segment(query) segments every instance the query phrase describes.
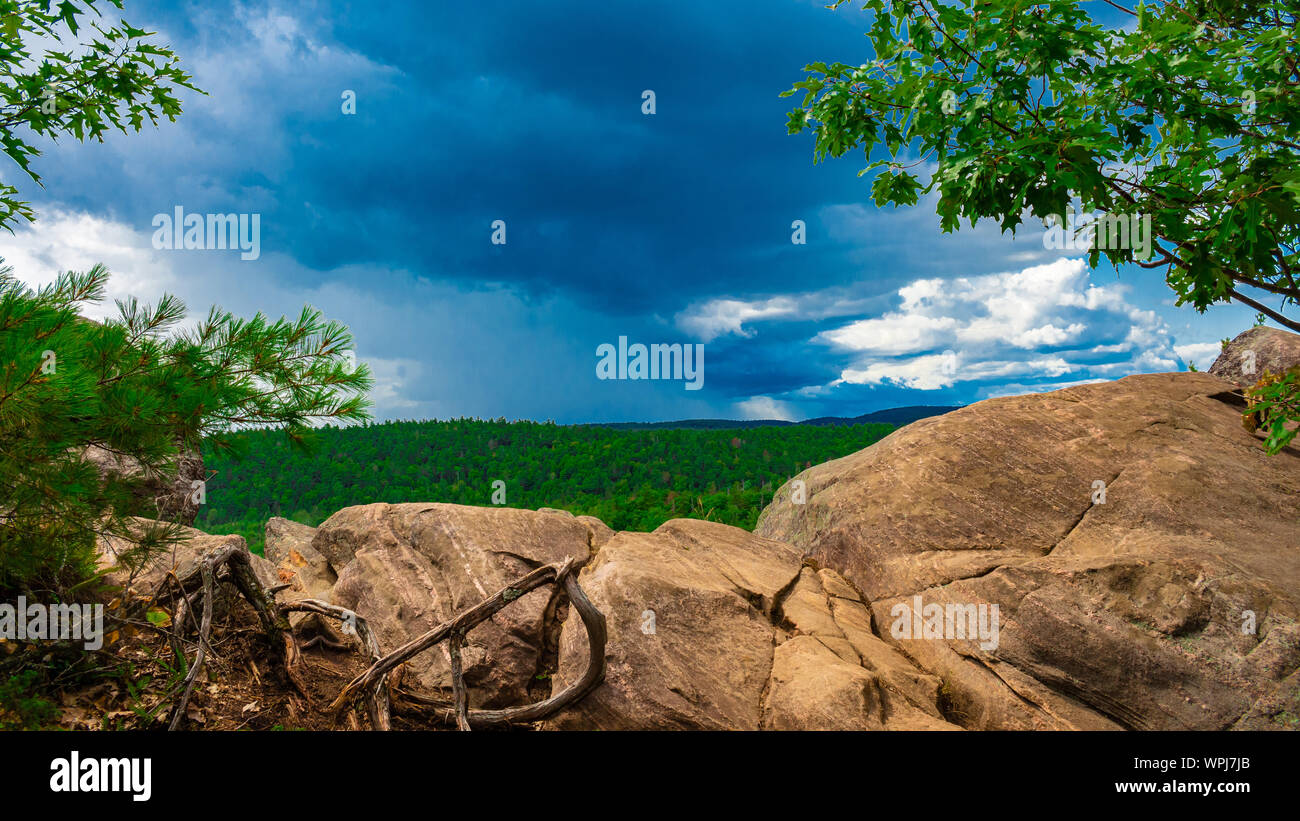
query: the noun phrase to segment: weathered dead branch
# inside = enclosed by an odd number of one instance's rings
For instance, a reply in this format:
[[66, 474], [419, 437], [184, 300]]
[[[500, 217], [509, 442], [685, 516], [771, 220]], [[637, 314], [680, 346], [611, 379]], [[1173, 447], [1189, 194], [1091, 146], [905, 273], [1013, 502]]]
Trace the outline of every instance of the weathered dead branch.
[[[174, 707], [168, 730], [172, 731], [177, 729], [180, 725], [205, 660], [208, 647], [213, 607], [214, 581], [214, 567], [213, 556], [204, 558], [197, 569], [201, 575], [203, 599], [203, 613], [198, 636], [198, 645], [195, 659], [188, 672], [182, 693]], [[187, 600], [182, 596], [182, 606], [187, 606]]]
[[[273, 648], [279, 647], [287, 677], [305, 699], [311, 698], [300, 673], [301, 653], [288, 621], [288, 612], [308, 612], [340, 620], [346, 634], [354, 631], [372, 660], [370, 667], [347, 684], [327, 709], [337, 718], [348, 705], [368, 693], [367, 710], [374, 730], [391, 730], [390, 674], [404, 662], [448, 639], [452, 663], [453, 702], [419, 699], [438, 720], [456, 724], [459, 729], [504, 727], [543, 720], [583, 697], [604, 679], [607, 632], [605, 620], [579, 587], [572, 559], [538, 568], [473, 607], [384, 656], [366, 620], [350, 610], [315, 599], [279, 604], [257, 578], [246, 547], [230, 545], [212, 551], [184, 576], [169, 575], [150, 602], [178, 601], [173, 623], [172, 645], [183, 658], [185, 620], [194, 621], [193, 612], [201, 598], [203, 608], [195, 659], [184, 682], [184, 689], [173, 709], [169, 730], [180, 728], [190, 698], [210, 650], [211, 623], [217, 584], [231, 582], [257, 613], [263, 632]], [[582, 677], [557, 694], [534, 704], [498, 710], [469, 710], [461, 653], [467, 632], [531, 590], [547, 584], [562, 584], [588, 633], [588, 665]]]
[[[447, 705], [431, 700], [425, 702], [439, 719], [455, 723], [463, 729], [495, 728], [534, 722], [547, 718], [583, 697], [602, 681], [605, 673], [605, 650], [607, 631], [604, 617], [592, 604], [578, 584], [571, 558], [560, 563], [542, 566], [475, 606], [409, 642], [373, 664], [344, 688], [329, 708], [337, 714], [361, 692], [374, 687], [376, 681], [407, 660], [445, 640], [452, 640], [454, 701]], [[588, 665], [581, 678], [550, 698], [533, 704], [497, 710], [470, 710], [465, 705], [463, 676], [459, 663], [460, 642], [468, 631], [526, 593], [545, 584], [563, 584], [573, 607], [578, 613], [588, 634]]]
[[462, 731], [469, 731], [471, 726], [468, 720], [468, 695], [463, 676], [461, 653], [462, 633], [455, 632], [450, 636], [449, 643], [454, 704], [458, 729]]

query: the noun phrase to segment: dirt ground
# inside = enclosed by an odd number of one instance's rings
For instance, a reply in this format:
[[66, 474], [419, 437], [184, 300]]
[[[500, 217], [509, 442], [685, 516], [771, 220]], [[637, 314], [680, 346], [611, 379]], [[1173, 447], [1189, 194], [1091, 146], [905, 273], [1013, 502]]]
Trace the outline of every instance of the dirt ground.
[[[191, 697], [181, 727], [188, 730], [369, 730], [370, 722], [362, 707], [348, 712], [336, 722], [324, 710], [348, 682], [367, 668], [368, 662], [358, 643], [330, 630], [326, 635], [333, 641], [342, 640], [339, 649], [311, 640], [321, 632], [316, 617], [309, 617], [296, 633], [302, 652], [301, 678], [307, 689], [306, 697], [296, 691], [264, 635], [252, 607], [239, 598], [227, 613], [213, 617], [211, 650]], [[54, 703], [59, 715], [41, 723], [43, 727], [83, 730], [166, 730], [195, 649], [191, 630], [183, 665], [177, 658], [169, 642], [171, 612], [166, 608], [153, 608], [147, 621], [117, 622], [105, 637], [105, 647], [90, 654], [76, 646], [60, 650], [0, 641], [0, 661], [11, 676], [26, 669], [44, 672], [38, 698]], [[393, 729], [446, 729], [445, 725], [394, 704]]]

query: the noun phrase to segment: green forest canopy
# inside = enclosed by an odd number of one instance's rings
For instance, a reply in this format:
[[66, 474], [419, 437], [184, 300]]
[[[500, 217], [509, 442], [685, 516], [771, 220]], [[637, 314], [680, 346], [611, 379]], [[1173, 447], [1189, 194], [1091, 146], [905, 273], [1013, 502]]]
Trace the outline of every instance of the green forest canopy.
[[277, 515], [314, 526], [343, 507], [379, 502], [445, 502], [490, 507], [495, 479], [505, 482], [505, 506], [520, 508], [552, 507], [596, 516], [615, 529], [647, 531], [674, 517], [705, 518], [750, 530], [778, 487], [807, 467], [863, 449], [895, 430], [895, 425], [878, 423], [823, 427], [813, 426], [693, 430], [627, 430], [523, 421], [462, 419], [445, 421], [396, 422], [320, 428], [311, 452], [303, 453], [273, 431], [252, 431], [236, 434], [247, 451], [241, 460], [224, 451], [204, 453], [210, 475], [206, 503], [195, 525], [208, 533], [237, 533], [257, 552], [262, 549], [265, 520]]

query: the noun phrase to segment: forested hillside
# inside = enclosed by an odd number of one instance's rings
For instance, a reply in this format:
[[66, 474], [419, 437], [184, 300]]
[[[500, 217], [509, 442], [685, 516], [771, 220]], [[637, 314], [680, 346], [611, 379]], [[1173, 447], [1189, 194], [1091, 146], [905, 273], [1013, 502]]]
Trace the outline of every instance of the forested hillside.
[[245, 432], [236, 437], [247, 452], [242, 458], [211, 451], [204, 454], [211, 477], [196, 527], [211, 533], [238, 533], [260, 551], [264, 522], [275, 515], [314, 525], [345, 506], [378, 502], [449, 502], [473, 505], [493, 505], [494, 481], [504, 482], [505, 506], [527, 508], [554, 507], [597, 516], [617, 530], [649, 530], [674, 517], [705, 518], [750, 529], [778, 486], [804, 468], [860, 450], [889, 434], [895, 426], [881, 423], [825, 427], [801, 426], [722, 430], [620, 430], [603, 427], [460, 419], [449, 421], [399, 422], [321, 429], [310, 453], [299, 453], [276, 431]]

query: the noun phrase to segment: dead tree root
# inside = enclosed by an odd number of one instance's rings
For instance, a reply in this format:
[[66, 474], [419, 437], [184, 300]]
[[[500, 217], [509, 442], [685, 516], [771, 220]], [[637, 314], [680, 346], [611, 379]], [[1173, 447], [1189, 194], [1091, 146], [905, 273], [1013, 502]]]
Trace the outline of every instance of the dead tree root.
[[[302, 674], [302, 652], [289, 624], [288, 613], [305, 612], [339, 620], [343, 634], [355, 636], [371, 659], [371, 666], [346, 685], [326, 709], [338, 722], [346, 708], [364, 698], [371, 728], [382, 731], [391, 730], [392, 697], [390, 683], [400, 665], [443, 641], [449, 641], [454, 699], [447, 703], [403, 691], [404, 701], [435, 720], [464, 730], [507, 727], [540, 721], [579, 701], [605, 679], [606, 620], [581, 589], [572, 560], [541, 566], [486, 599], [386, 655], [382, 653], [377, 640], [365, 619], [352, 611], [313, 598], [280, 604], [255, 575], [246, 546], [216, 548], [183, 576], [169, 574], [153, 598], [145, 601], [156, 603], [177, 600], [169, 641], [174, 651], [183, 659], [187, 622], [197, 628], [197, 646], [181, 692], [171, 712], [169, 731], [182, 728], [189, 701], [211, 651], [210, 639], [214, 601], [219, 583], [231, 582], [256, 612], [264, 635], [278, 656], [290, 683], [310, 708], [312, 700]], [[545, 584], [562, 585], [584, 625], [588, 638], [588, 661], [583, 676], [553, 696], [533, 704], [494, 710], [469, 709], [461, 653], [467, 632], [526, 593]], [[320, 636], [305, 646], [319, 643], [339, 650], [345, 646]], [[357, 717], [349, 712], [349, 726], [358, 729]], [[201, 607], [202, 616], [196, 622], [194, 612]]]

